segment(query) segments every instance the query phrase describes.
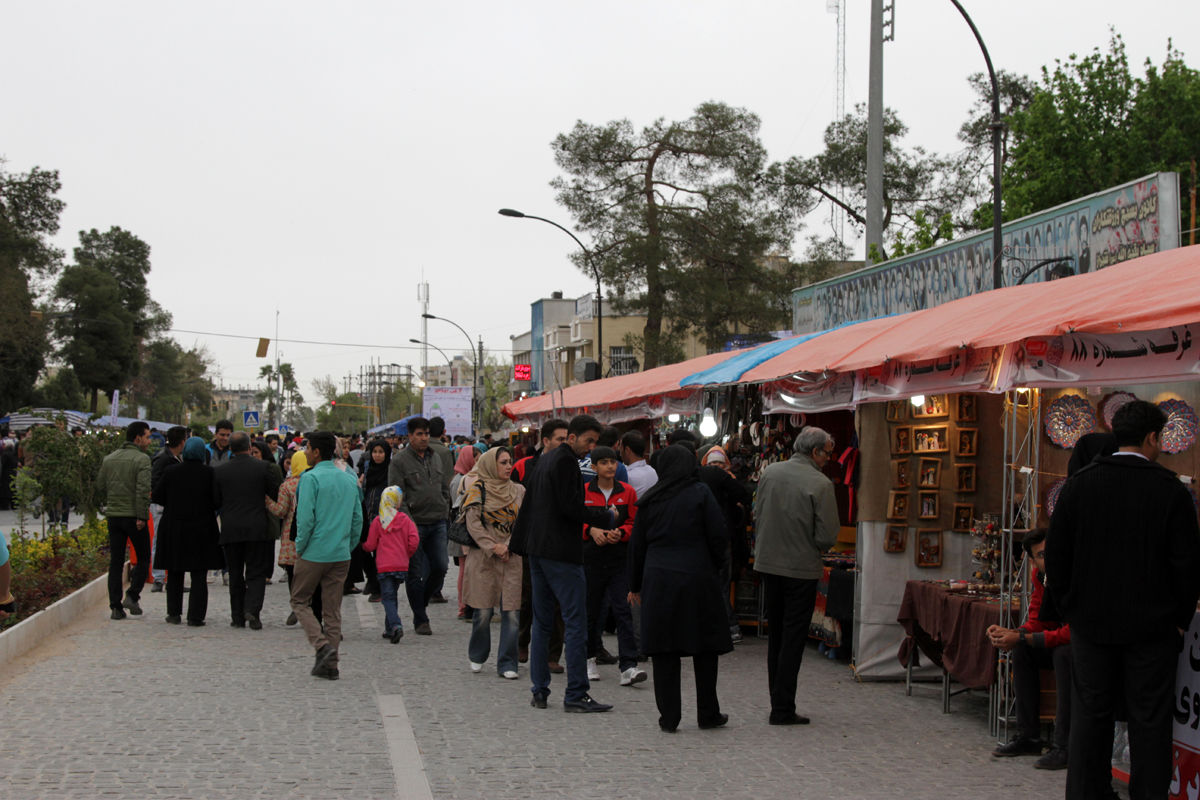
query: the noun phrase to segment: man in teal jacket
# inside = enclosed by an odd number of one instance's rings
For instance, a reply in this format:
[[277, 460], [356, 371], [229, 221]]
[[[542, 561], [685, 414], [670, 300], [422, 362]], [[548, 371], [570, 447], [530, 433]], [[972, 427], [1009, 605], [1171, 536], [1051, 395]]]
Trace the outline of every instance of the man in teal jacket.
[[[309, 435], [306, 455], [311, 468], [303, 474], [298, 485], [295, 542], [297, 554], [292, 583], [291, 607], [317, 653], [311, 675], [332, 680], [339, 679], [338, 650], [341, 639], [341, 602], [353, 546], [359, 541], [362, 525], [362, 497], [357, 483], [351, 475], [335, 466], [333, 462], [336, 440], [332, 433], [318, 431]], [[317, 620], [310, 606], [311, 598], [318, 585], [322, 591], [323, 621]]]
[[[150, 441], [149, 425], [137, 420], [126, 428], [126, 443], [103, 459], [97, 478], [98, 487], [105, 500], [105, 514], [109, 534], [110, 554], [108, 585], [111, 619], [120, 620], [126, 617], [125, 609], [136, 616], [143, 613], [138, 601], [150, 567], [150, 542], [148, 526], [151, 485], [151, 461], [145, 451]], [[127, 540], [132, 544], [137, 560], [130, 573], [130, 587], [122, 601], [122, 577]]]

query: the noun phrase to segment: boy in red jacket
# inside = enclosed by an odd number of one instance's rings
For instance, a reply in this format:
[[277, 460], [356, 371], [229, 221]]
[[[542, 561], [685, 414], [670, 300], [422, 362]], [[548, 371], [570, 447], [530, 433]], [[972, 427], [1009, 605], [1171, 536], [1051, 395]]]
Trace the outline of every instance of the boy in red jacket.
[[616, 528], [606, 530], [592, 526], [584, 526], [584, 568], [587, 582], [588, 654], [587, 668], [589, 681], [600, 679], [597, 660], [601, 647], [603, 601], [606, 597], [616, 620], [618, 641], [618, 664], [621, 672], [620, 685], [628, 686], [645, 681], [648, 675], [636, 665], [637, 648], [631, 612], [628, 602], [627, 551], [636, 513], [637, 494], [629, 484], [616, 480], [619, 460], [613, 448], [598, 446], [591, 451], [591, 462], [597, 476], [585, 485], [585, 506], [615, 509], [618, 515]]
[[390, 639], [393, 644], [397, 643], [403, 635], [402, 622], [398, 612], [397, 599], [399, 587], [405, 583], [410, 559], [419, 546], [420, 540], [418, 529], [410, 517], [399, 510], [403, 499], [403, 493], [399, 486], [389, 486], [382, 492], [379, 514], [371, 523], [367, 540], [363, 545], [363, 551], [375, 553], [381, 597], [386, 616], [383, 637]]

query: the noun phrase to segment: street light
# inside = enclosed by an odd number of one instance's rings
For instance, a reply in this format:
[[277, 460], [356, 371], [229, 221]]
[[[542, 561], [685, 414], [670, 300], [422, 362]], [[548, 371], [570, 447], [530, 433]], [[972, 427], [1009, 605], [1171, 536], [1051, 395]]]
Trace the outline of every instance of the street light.
[[410, 338], [410, 343], [428, 346], [438, 351], [447, 361], [448, 366], [450, 369], [450, 376], [451, 384], [454, 385], [453, 363], [450, 357], [440, 348], [428, 342], [415, 338]]
[[[473, 370], [473, 381], [472, 385], [473, 391], [472, 403], [476, 410], [474, 423], [475, 431], [478, 432], [480, 425], [480, 416], [482, 405], [477, 396], [479, 389], [478, 385], [479, 355], [473, 358], [474, 363]], [[427, 313], [423, 313], [422, 318], [446, 321], [461, 331], [468, 342], [469, 351], [474, 353], [474, 344], [465, 330], [459, 325], [451, 320]], [[482, 352], [482, 340], [480, 340], [480, 355]]]
[[596, 329], [596, 345], [595, 350], [597, 362], [600, 368], [600, 376], [604, 375], [603, 362], [602, 335], [602, 307], [601, 278], [592, 253], [572, 231], [551, 220], [537, 216], [529, 215], [517, 210], [509, 208], [502, 208], [497, 212], [503, 216], [538, 220], [554, 226], [567, 234], [578, 244], [594, 274], [596, 285], [596, 300], [595, 307]]

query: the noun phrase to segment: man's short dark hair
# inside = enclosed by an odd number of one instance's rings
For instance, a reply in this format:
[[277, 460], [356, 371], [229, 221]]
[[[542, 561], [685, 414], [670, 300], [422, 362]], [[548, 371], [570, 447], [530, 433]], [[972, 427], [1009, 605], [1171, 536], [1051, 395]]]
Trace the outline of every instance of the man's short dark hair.
[[1167, 421], [1167, 415], [1156, 405], [1144, 400], [1134, 400], [1119, 408], [1113, 418], [1112, 428], [1118, 447], [1140, 446], [1148, 434], [1161, 432]]
[[236, 454], [248, 452], [250, 445], [250, 438], [248, 434], [243, 431], [232, 433], [229, 443], [229, 449], [231, 453]]
[[216, 432], [223, 430], [233, 431], [233, 423], [225, 418], [216, 422], [214, 428]]
[[552, 418], [541, 425], [541, 435], [542, 439], [551, 439], [556, 431], [562, 429], [569, 429], [569, 422], [560, 418]]
[[439, 416], [435, 416], [429, 420], [428, 428], [431, 437], [440, 439], [445, 434], [445, 420]]
[[267, 434], [265, 438], [265, 442], [269, 443], [273, 441], [278, 444], [280, 441], [280, 437], [276, 434]]
[[422, 417], [414, 417], [408, 420], [407, 425], [409, 435], [417, 431], [430, 431], [430, 435], [432, 436], [431, 427], [431, 421]]
[[611, 460], [620, 462], [616, 452], [609, 446], [598, 445], [592, 449], [590, 456], [592, 464], [594, 465], [603, 460]]
[[1045, 541], [1048, 532], [1046, 528], [1039, 528], [1031, 531], [1027, 534], [1022, 541], [1022, 547], [1031, 558], [1033, 554], [1033, 549], [1036, 545]]
[[629, 430], [620, 438], [620, 444], [629, 450], [635, 455], [639, 457], [644, 457], [646, 449], [646, 444], [645, 437], [639, 432], [635, 430]]
[[597, 444], [599, 446], [614, 447], [617, 443], [620, 437], [620, 431], [614, 426], [609, 425], [604, 427], [598, 439]]
[[691, 448], [694, 452], [696, 448], [696, 439], [692, 432], [688, 430], [680, 428], [672, 431], [667, 438], [668, 445], [678, 444], [686, 442], [691, 443]]
[[336, 446], [336, 438], [333, 433], [325, 431], [314, 431], [308, 435], [308, 446], [319, 453], [322, 461], [329, 461], [333, 460]]
[[166, 433], [166, 443], [168, 447], [174, 448], [185, 442], [190, 433], [189, 429], [183, 426], [171, 426]]
[[603, 425], [594, 416], [585, 414], [574, 416], [568, 425], [568, 435], [580, 436], [588, 432], [603, 433]]
[[132, 442], [146, 433], [149, 429], [149, 425], [143, 421], [136, 421], [129, 424], [126, 429], [126, 438], [128, 442]]

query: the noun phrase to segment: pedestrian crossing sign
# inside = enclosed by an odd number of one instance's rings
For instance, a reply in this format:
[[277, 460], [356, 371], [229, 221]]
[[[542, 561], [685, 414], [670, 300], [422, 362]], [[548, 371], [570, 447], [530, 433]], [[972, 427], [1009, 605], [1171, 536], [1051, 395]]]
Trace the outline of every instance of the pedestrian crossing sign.
[[259, 411], [243, 411], [243, 427], [247, 429], [257, 428], [259, 425]]

